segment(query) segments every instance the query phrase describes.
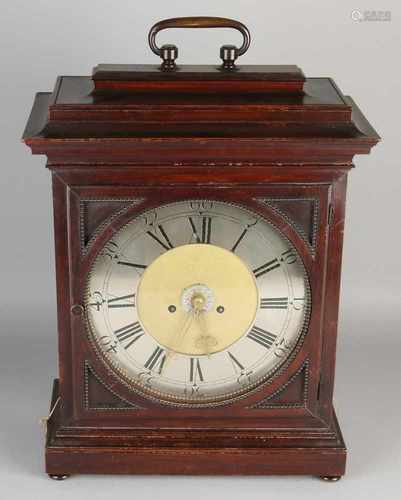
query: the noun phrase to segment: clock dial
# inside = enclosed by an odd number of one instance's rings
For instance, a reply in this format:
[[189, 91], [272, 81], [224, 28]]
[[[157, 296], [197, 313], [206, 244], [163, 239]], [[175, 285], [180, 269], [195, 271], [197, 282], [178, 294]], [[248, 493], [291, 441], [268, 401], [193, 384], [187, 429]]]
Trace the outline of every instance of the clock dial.
[[96, 258], [89, 275], [86, 298], [90, 335], [107, 365], [133, 389], [151, 397], [175, 404], [218, 404], [246, 394], [270, 377], [291, 355], [305, 330], [310, 304], [309, 285], [301, 258], [288, 240], [272, 225], [258, 215], [230, 203], [192, 200], [165, 205], [140, 215], [120, 230], [105, 246]]

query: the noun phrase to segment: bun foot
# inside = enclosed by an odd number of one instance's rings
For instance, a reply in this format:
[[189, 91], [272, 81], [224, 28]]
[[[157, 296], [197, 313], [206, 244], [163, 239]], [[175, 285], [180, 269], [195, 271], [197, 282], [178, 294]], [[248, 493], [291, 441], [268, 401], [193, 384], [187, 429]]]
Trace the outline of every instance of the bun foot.
[[340, 480], [342, 476], [320, 476], [320, 477], [323, 481], [330, 482], [336, 482]]
[[56, 474], [49, 474], [49, 478], [50, 478], [57, 481], [62, 481], [68, 479], [70, 476], [71, 475], [63, 474], [58, 475]]

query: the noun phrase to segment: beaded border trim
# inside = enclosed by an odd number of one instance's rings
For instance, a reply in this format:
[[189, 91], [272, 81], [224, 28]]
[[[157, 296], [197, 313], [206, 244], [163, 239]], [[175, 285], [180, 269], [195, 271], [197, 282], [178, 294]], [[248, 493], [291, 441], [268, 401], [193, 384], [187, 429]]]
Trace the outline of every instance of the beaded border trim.
[[[94, 241], [114, 219], [119, 217], [130, 208], [139, 204], [146, 200], [143, 198], [114, 198], [109, 197], [105, 198], [86, 198], [80, 199], [79, 204], [80, 237], [80, 245], [81, 255], [85, 256]], [[92, 202], [122, 202], [120, 203], [126, 202], [127, 204], [109, 216], [97, 227], [87, 243], [85, 243], [85, 224], [86, 204], [90, 203]]]
[[[282, 386], [273, 393], [264, 399], [249, 408], [255, 409], [294, 408], [305, 408], [308, 400], [309, 384], [309, 360], [306, 360], [293, 376]], [[305, 368], [304, 387], [303, 394], [302, 403], [274, 404], [274, 402], [271, 402], [275, 397], [283, 393], [283, 392], [301, 373]], [[270, 402], [270, 404], [266, 403]]]
[[[131, 410], [142, 410], [143, 408], [130, 402], [116, 393], [113, 389], [100, 378], [87, 360], [84, 363], [84, 379], [85, 383], [84, 396], [84, 406], [86, 410], [90, 411], [95, 410], [99, 411], [104, 410], [122, 411]], [[128, 407], [115, 407], [111, 406], [95, 407], [91, 407], [89, 399], [89, 374], [95, 377], [98, 382], [112, 394], [120, 400], [128, 405]]]
[[[319, 198], [256, 198], [257, 201], [267, 204], [270, 208], [278, 213], [285, 221], [293, 226], [311, 250], [313, 255], [315, 255], [320, 215], [320, 202]], [[292, 201], [296, 202], [301, 201], [308, 201], [313, 203], [313, 216], [311, 242], [303, 229], [289, 216], [274, 203], [281, 201]]]

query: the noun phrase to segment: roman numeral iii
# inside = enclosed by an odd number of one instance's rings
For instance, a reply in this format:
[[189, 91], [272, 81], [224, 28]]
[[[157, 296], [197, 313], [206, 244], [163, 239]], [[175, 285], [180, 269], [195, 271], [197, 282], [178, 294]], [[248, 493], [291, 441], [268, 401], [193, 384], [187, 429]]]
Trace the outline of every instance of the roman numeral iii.
[[277, 298], [262, 298], [260, 302], [260, 308], [263, 309], [287, 309], [288, 307], [288, 297], [281, 297]]

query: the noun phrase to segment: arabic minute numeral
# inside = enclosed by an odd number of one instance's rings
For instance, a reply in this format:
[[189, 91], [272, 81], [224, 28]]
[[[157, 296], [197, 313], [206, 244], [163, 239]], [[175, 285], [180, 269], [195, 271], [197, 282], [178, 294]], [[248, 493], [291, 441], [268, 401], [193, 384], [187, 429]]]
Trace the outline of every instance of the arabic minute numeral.
[[105, 301], [101, 292], [97, 291], [90, 295], [90, 299], [91, 301], [89, 304], [89, 306], [94, 308], [99, 312], [102, 306]]
[[215, 204], [211, 201], [203, 200], [201, 201], [191, 201], [190, 204], [190, 208], [195, 212], [199, 213], [199, 215], [209, 210], [212, 210]]
[[282, 253], [280, 260], [280, 261], [290, 265], [296, 262], [297, 260], [297, 256], [294, 250], [290, 249]]
[[117, 341], [115, 341], [108, 336], [106, 335], [107, 336], [103, 336], [99, 339], [103, 347], [105, 348], [106, 352], [111, 353], [111, 352], [116, 353], [117, 353], [117, 349], [118, 345]]
[[119, 247], [118, 244], [113, 241], [108, 241], [110, 242], [107, 242], [102, 251], [101, 254], [102, 255], [112, 260], [118, 258], [119, 251]]
[[298, 298], [295, 297], [292, 302], [292, 305], [295, 310], [298, 311], [302, 310], [304, 306], [304, 297]]
[[155, 226], [158, 216], [156, 209], [145, 214], [143, 218], [143, 222], [146, 228], [152, 228]]
[[232, 364], [234, 370], [238, 375], [237, 379], [237, 383], [241, 386], [247, 385], [247, 384], [251, 383], [251, 378], [253, 374], [253, 370], [247, 370], [243, 364], [229, 351], [227, 353], [229, 357]]
[[142, 383], [150, 387], [151, 387], [152, 383], [152, 381], [154, 377], [149, 371], [144, 371], [146, 372], [140, 372], [138, 375], [138, 380]]
[[282, 358], [286, 356], [291, 347], [291, 343], [289, 342], [284, 338], [276, 345], [276, 347], [274, 353], [278, 358]]

